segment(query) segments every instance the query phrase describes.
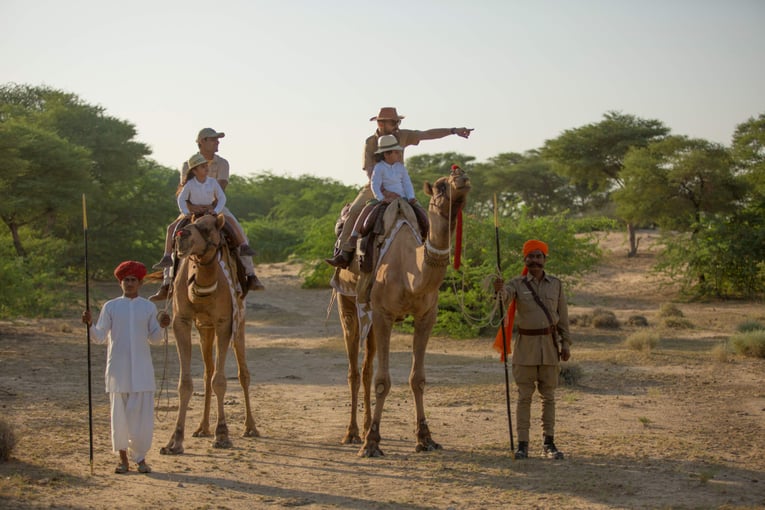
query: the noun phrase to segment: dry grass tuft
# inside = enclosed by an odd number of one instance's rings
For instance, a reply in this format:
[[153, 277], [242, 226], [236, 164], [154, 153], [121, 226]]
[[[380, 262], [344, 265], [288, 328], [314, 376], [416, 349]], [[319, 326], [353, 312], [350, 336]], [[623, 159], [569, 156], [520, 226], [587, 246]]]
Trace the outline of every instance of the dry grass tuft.
[[715, 346], [711, 351], [712, 358], [717, 361], [722, 363], [726, 363], [731, 360], [729, 359], [730, 350], [726, 341]]
[[665, 318], [674, 317], [679, 318], [684, 316], [683, 312], [675, 305], [671, 303], [665, 303], [660, 306], [659, 312], [659, 316]]
[[644, 331], [640, 331], [632, 334], [625, 339], [624, 344], [629, 348], [633, 350], [649, 352], [657, 346], [660, 340], [660, 336], [656, 331], [650, 330], [646, 330]]
[[643, 316], [639, 315], [633, 315], [628, 318], [627, 323], [628, 325], [640, 327], [647, 327], [649, 324], [647, 318]]
[[619, 329], [620, 325], [615, 315], [612, 311], [600, 309], [598, 308], [593, 311], [592, 318], [592, 326], [601, 329]]
[[663, 318], [662, 323], [664, 327], [672, 329], [693, 329], [695, 324], [691, 321], [682, 317], [670, 317], [672, 316]]
[[759, 330], [736, 334], [731, 337], [730, 341], [733, 348], [737, 353], [750, 357], [763, 358], [765, 359], [765, 329]]
[[0, 417], [0, 461], [4, 462], [8, 460], [16, 445], [16, 438], [13, 429], [9, 423]]

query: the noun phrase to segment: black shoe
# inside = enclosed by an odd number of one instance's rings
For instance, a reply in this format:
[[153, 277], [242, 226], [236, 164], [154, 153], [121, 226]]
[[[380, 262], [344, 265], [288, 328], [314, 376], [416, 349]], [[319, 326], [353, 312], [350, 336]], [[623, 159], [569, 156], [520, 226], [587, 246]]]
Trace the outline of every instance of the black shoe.
[[352, 257], [352, 252], [342, 251], [337, 255], [330, 259], [324, 259], [327, 263], [335, 267], [345, 269], [349, 267]]
[[528, 442], [524, 441], [519, 441], [518, 445], [518, 449], [514, 452], [514, 459], [518, 460], [523, 459], [528, 459]]
[[543, 450], [544, 454], [547, 458], [559, 460], [564, 458], [563, 452], [559, 451], [556, 447], [554, 443], [553, 436], [545, 436], [544, 441]]
[[161, 269], [168, 268], [173, 266], [173, 261], [171, 256], [169, 255], [164, 255], [162, 259], [158, 263], [153, 266], [153, 269]]
[[255, 274], [247, 275], [247, 286], [250, 291], [260, 291], [265, 290], [265, 287]]
[[242, 256], [253, 256], [257, 253], [247, 244], [244, 244], [239, 247], [239, 254]]
[[163, 284], [160, 288], [157, 293], [149, 297], [149, 300], [153, 302], [167, 300], [172, 294], [171, 288], [170, 284]]

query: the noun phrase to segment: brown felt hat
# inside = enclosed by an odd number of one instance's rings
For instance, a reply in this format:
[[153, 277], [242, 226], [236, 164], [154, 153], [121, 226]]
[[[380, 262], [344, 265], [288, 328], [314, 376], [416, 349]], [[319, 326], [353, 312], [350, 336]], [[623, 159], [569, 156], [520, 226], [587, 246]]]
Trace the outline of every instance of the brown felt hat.
[[404, 116], [400, 116], [397, 112], [395, 107], [382, 107], [379, 112], [377, 116], [370, 118], [370, 121], [381, 120], [401, 120], [405, 118]]

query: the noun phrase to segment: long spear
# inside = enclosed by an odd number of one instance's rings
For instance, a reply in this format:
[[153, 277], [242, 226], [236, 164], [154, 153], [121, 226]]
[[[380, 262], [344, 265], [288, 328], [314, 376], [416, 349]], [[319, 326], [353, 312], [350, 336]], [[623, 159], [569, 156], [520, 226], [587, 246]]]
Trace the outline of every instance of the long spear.
[[[87, 339], [87, 362], [88, 384], [88, 407], [89, 429], [89, 458], [91, 475], [94, 474], [93, 425], [92, 393], [91, 374], [91, 349], [90, 326], [86, 323]], [[87, 215], [85, 194], [82, 195], [83, 218], [84, 245], [85, 287], [86, 310], [90, 312], [89, 295], [89, 287], [88, 246], [88, 234]]]
[[[512, 424], [510, 394], [510, 387], [507, 360], [507, 340], [504, 325], [504, 305], [501, 291], [498, 294], [500, 313], [500, 328], [502, 336], [502, 358], [504, 365], [504, 369], [506, 396], [506, 403], [511, 451], [515, 451]], [[495, 234], [496, 250], [497, 272], [500, 278], [502, 274], [501, 269], [501, 259], [499, 231], [499, 222], [497, 202], [497, 196], [494, 192], [494, 214]]]

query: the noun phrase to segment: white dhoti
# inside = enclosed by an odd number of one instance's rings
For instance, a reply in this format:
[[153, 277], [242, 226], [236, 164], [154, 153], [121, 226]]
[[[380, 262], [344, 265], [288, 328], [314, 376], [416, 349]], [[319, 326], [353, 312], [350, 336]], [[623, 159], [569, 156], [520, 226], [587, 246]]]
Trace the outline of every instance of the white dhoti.
[[112, 446], [115, 453], [121, 450], [127, 450], [129, 459], [137, 463], [143, 460], [151, 447], [153, 435], [153, 421], [154, 391], [126, 393], [110, 393], [111, 413]]

